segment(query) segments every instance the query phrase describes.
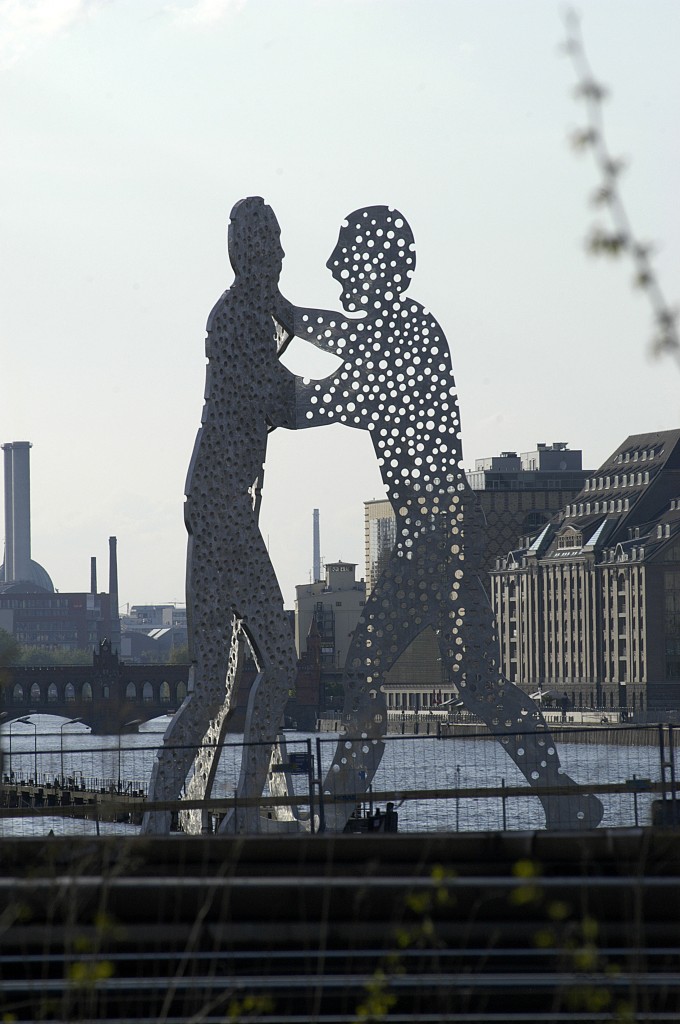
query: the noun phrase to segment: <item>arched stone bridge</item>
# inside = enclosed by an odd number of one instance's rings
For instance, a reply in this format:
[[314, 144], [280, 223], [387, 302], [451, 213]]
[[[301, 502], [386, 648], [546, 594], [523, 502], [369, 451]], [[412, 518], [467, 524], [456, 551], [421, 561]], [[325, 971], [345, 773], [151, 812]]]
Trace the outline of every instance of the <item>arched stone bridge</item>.
[[71, 719], [79, 718], [97, 734], [118, 734], [124, 731], [136, 731], [139, 724], [176, 710], [186, 695], [188, 667], [175, 665], [128, 665], [121, 662], [106, 640], [93, 655], [93, 666], [15, 667], [0, 670], [0, 724], [5, 726], [13, 720], [33, 714], [51, 714]]

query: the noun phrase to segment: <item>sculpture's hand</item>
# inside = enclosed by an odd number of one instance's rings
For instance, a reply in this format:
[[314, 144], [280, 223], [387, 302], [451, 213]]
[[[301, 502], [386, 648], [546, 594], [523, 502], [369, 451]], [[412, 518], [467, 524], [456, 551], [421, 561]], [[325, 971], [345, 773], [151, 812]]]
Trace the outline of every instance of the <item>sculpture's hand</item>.
[[277, 355], [281, 355], [294, 335], [294, 308], [292, 304], [279, 295], [278, 300], [272, 311], [272, 315], [275, 321], [277, 342]]
[[329, 421], [319, 413], [319, 405], [318, 400], [319, 392], [317, 388], [318, 381], [310, 381], [306, 378], [295, 377], [295, 416], [297, 429], [321, 425]]
[[346, 317], [343, 313], [319, 309], [300, 307], [293, 307], [294, 317], [294, 332], [297, 337], [309, 342], [322, 350], [337, 354], [335, 343], [340, 339], [344, 339], [355, 321]]

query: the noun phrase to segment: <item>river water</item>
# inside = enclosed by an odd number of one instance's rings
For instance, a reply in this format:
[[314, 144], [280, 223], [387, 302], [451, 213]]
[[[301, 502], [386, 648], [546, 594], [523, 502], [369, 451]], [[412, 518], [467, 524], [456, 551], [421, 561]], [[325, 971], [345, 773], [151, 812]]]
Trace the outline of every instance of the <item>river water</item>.
[[[409, 800], [408, 791], [525, 785], [524, 779], [498, 742], [484, 736], [455, 736], [444, 739], [424, 736], [388, 736], [385, 753], [374, 777], [374, 791], [398, 791], [399, 831], [485, 831], [502, 829], [532, 829], [545, 827], [540, 802], [533, 796], [488, 797]], [[14, 722], [2, 731], [3, 779], [19, 785], [37, 777], [40, 786], [56, 779], [64, 784], [106, 791], [117, 788], [119, 779], [124, 792], [145, 792], [153, 761], [168, 721], [166, 717], [141, 725], [138, 733], [120, 736], [93, 736], [83, 724], [35, 713], [27, 723]], [[558, 741], [558, 750], [565, 772], [582, 785], [660, 779], [660, 758], [657, 746], [620, 746], [615, 743], [580, 743]], [[0, 836], [96, 833], [96, 822], [59, 816], [21, 817], [0, 816]], [[651, 803], [659, 794], [625, 792], [600, 796], [605, 809], [601, 827], [620, 827], [651, 823]], [[337, 739], [333, 734], [286, 733], [289, 754], [310, 751], [315, 760], [320, 752], [323, 776], [331, 763]], [[221, 757], [214, 795], [232, 797], [242, 754], [241, 737], [230, 736]], [[134, 825], [100, 822], [99, 834], [118, 833], [133, 834], [139, 830]], [[309, 792], [306, 774], [293, 777], [296, 792], [302, 796]]]

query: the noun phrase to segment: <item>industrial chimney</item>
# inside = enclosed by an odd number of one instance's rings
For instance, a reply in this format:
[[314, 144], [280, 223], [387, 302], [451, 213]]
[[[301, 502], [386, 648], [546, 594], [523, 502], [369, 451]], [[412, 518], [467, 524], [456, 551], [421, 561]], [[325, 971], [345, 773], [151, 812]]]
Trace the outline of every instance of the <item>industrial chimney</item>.
[[30, 456], [31, 443], [27, 441], [16, 441], [3, 444], [4, 462], [5, 536], [5, 561], [0, 577], [0, 581], [6, 583], [26, 583], [35, 585], [52, 593], [54, 588], [48, 575], [42, 567], [31, 559]]
[[109, 537], [109, 590], [110, 612], [110, 639], [113, 652], [120, 653], [121, 636], [119, 610], [118, 581], [117, 554], [117, 537]]
[[319, 582], [321, 578], [320, 538], [319, 509], [313, 509], [313, 582]]

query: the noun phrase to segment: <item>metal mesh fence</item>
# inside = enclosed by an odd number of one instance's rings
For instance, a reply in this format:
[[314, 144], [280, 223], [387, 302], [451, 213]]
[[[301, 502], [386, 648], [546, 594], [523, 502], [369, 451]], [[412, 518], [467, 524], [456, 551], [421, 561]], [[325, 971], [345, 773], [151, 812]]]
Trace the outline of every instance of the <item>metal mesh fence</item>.
[[[289, 793], [296, 805], [300, 831], [323, 831], [325, 815], [333, 805], [344, 804], [351, 816], [347, 830], [365, 831], [378, 824], [389, 803], [397, 814], [399, 832], [455, 832], [540, 829], [546, 827], [542, 804], [499, 742], [487, 734], [452, 733], [447, 735], [387, 735], [382, 744], [365, 740], [361, 745], [355, 792], [335, 793], [331, 766], [339, 742], [352, 751], [352, 740], [328, 734], [287, 734], [284, 756]], [[91, 736], [81, 729], [77, 732], [12, 722], [2, 733], [3, 765], [0, 793], [0, 836], [20, 835], [138, 833], [142, 814], [149, 807], [147, 784], [163, 732], [150, 730], [113, 737]], [[661, 804], [675, 804], [674, 754], [678, 731], [671, 726], [621, 726], [560, 730], [556, 744], [564, 771], [581, 791], [595, 793], [604, 806], [601, 827], [617, 828], [651, 824]], [[221, 750], [214, 786], [207, 804], [213, 829], [234, 803], [243, 752], [243, 739], [234, 735]], [[277, 800], [266, 793], [260, 803], [263, 833], [277, 816]], [[367, 773], [373, 782], [366, 793]], [[571, 827], [565, 814], [564, 827]]]

